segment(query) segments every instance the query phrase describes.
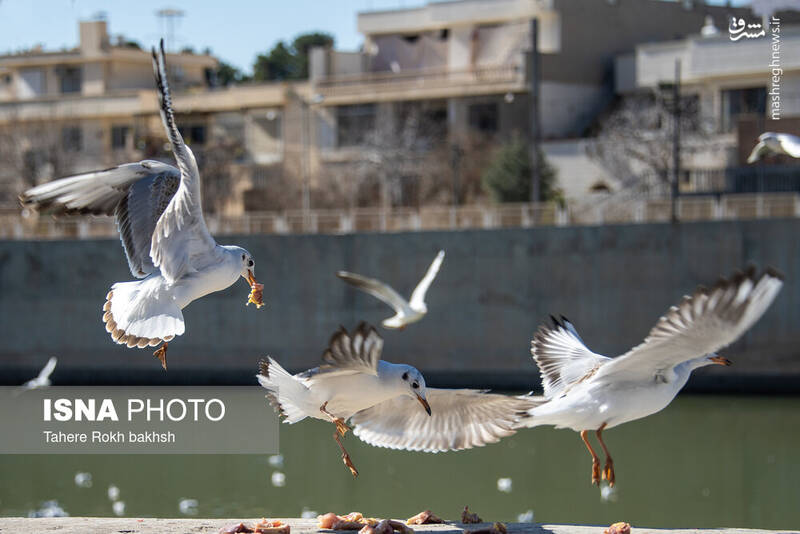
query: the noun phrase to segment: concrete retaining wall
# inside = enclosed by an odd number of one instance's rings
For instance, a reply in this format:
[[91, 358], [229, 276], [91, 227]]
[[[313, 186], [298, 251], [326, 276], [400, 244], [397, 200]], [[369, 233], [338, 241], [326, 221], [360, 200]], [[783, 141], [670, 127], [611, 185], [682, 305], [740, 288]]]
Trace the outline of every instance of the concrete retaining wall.
[[249, 383], [259, 358], [270, 354], [292, 370], [315, 366], [330, 336], [340, 324], [350, 328], [363, 319], [375, 324], [391, 314], [385, 305], [336, 279], [335, 270], [344, 269], [387, 280], [405, 295], [411, 291], [440, 247], [447, 250], [445, 261], [428, 294], [429, 316], [404, 331], [385, 331], [384, 359], [411, 363], [441, 382], [529, 388], [536, 386], [536, 371], [529, 354], [529, 338], [550, 313], [568, 316], [592, 350], [615, 356], [640, 341], [663, 312], [700, 283], [709, 285], [749, 263], [778, 267], [786, 276], [786, 286], [762, 321], [724, 354], [736, 363], [732, 368], [707, 370], [707, 384], [737, 388], [753, 375], [778, 377], [790, 389], [800, 383], [800, 283], [800, 219], [667, 224], [394, 234], [257, 236], [227, 237], [220, 242], [241, 244], [255, 256], [257, 278], [265, 284], [265, 308], [244, 307], [248, 291], [245, 281], [191, 304], [185, 311], [187, 333], [169, 345], [169, 372], [163, 373], [149, 351], [115, 346], [103, 328], [101, 306], [112, 282], [131, 279], [120, 245], [116, 240], [45, 242], [0, 241], [0, 381], [9, 384], [27, 378], [52, 355], [60, 357], [55, 379], [61, 383], [161, 381], [175, 383], [206, 381]]

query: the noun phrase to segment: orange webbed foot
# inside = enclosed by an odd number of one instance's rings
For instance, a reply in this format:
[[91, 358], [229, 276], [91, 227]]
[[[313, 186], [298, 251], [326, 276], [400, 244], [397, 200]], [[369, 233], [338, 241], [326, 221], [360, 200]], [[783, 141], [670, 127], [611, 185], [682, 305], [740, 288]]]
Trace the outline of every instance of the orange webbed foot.
[[608, 481], [610, 487], [613, 487], [615, 483], [615, 474], [613, 464], [613, 460], [608, 459], [604, 467], [602, 475], [603, 479]]
[[168, 344], [166, 341], [157, 350], [153, 352], [153, 355], [160, 361], [162, 366], [164, 370], [167, 370], [166, 356]]

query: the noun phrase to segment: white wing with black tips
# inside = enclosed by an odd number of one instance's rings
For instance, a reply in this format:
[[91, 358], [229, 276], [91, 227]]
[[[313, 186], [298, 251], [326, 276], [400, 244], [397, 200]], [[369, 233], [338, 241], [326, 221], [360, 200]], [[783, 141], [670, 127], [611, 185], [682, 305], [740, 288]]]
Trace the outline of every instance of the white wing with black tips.
[[43, 211], [58, 214], [78, 213], [115, 216], [132, 275], [141, 278], [146, 277], [158, 268], [166, 281], [172, 284], [189, 271], [198, 270], [211, 261], [216, 244], [206, 226], [202, 211], [199, 173], [193, 153], [184, 143], [175, 123], [167, 79], [162, 40], [159, 51], [153, 50], [153, 63], [162, 120], [177, 163], [177, 168], [160, 162], [147, 160], [65, 178], [41, 185], [26, 191], [20, 198], [22, 204]]
[[574, 327], [563, 315], [560, 320], [552, 317], [553, 327], [541, 326], [535, 335], [531, 343], [531, 353], [540, 370], [545, 396], [549, 398], [557, 397], [563, 393], [572, 385], [589, 376], [610, 359], [592, 352], [584, 344]]
[[332, 374], [345, 374], [362, 373], [377, 376], [377, 368], [383, 346], [383, 340], [374, 328], [366, 323], [361, 322], [351, 335], [342, 326], [334, 333], [329, 342], [328, 347], [322, 355], [323, 364], [298, 375], [298, 378], [312, 382], [321, 376], [328, 376]]
[[593, 377], [594, 382], [611, 381], [647, 381], [660, 372], [692, 359], [716, 352], [737, 340], [763, 315], [775, 298], [783, 285], [783, 276], [771, 269], [767, 269], [760, 277], [756, 277], [755, 270], [751, 268], [747, 272], [737, 274], [731, 280], [722, 279], [711, 289], [699, 288], [690, 296], [686, 296], [679, 305], [672, 307], [657, 323], [643, 342], [626, 353], [603, 364]]
[[212, 252], [216, 244], [208, 231], [203, 217], [201, 200], [200, 177], [195, 158], [191, 150], [185, 144], [175, 123], [167, 77], [164, 55], [164, 45], [162, 39], [159, 51], [153, 50], [153, 63], [162, 120], [180, 171], [180, 184], [157, 223], [151, 241], [150, 255], [154, 265], [160, 269], [162, 274], [167, 281], [174, 282], [195, 266], [191, 264], [192, 259], [204, 256]]
[[152, 236], [158, 220], [176, 192], [180, 183], [180, 172], [173, 166], [158, 161], [146, 160], [138, 163], [130, 163], [108, 169], [71, 176], [43, 184], [28, 190], [20, 196], [22, 204], [42, 212], [57, 215], [68, 214], [114, 215], [132, 275], [139, 278], [145, 277], [155, 270], [150, 254]]

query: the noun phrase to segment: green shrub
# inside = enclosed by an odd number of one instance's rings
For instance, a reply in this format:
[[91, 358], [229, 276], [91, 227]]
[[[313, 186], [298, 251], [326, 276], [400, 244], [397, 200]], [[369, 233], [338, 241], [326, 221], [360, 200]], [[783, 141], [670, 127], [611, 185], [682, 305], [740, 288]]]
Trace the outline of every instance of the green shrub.
[[[529, 202], [531, 192], [531, 165], [528, 146], [521, 140], [514, 140], [498, 149], [491, 161], [484, 171], [482, 177], [483, 189], [497, 202]], [[544, 155], [540, 150], [539, 155], [540, 183], [539, 201], [555, 201], [563, 205], [563, 192], [557, 188], [557, 172], [545, 159]]]

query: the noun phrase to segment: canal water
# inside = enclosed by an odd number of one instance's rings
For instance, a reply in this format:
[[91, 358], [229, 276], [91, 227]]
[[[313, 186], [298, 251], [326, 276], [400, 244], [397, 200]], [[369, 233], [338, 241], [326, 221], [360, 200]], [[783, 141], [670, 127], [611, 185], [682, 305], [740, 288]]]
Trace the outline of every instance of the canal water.
[[[800, 529], [800, 397], [704, 396], [682, 395], [660, 414], [607, 431], [604, 436], [615, 461], [618, 486], [614, 492], [590, 486], [590, 458], [577, 433], [545, 427], [525, 430], [499, 443], [471, 451], [431, 455], [368, 447], [349, 434], [344, 441], [362, 475], [354, 481], [342, 463], [332, 436], [333, 426], [316, 420], [281, 426], [281, 456], [257, 455], [210, 456], [206, 455], [116, 455], [0, 456], [0, 516], [14, 516], [61, 511], [73, 516], [190, 517], [224, 517], [238, 519], [296, 516], [332, 511], [344, 513], [356, 510], [370, 516], [406, 518], [426, 508], [447, 519], [456, 519], [465, 504], [488, 520], [516, 521], [520, 518], [545, 523], [607, 524], [624, 520], [641, 527], [753, 527], [777, 529]], [[109, 485], [118, 488], [115, 502], [109, 496]]]

